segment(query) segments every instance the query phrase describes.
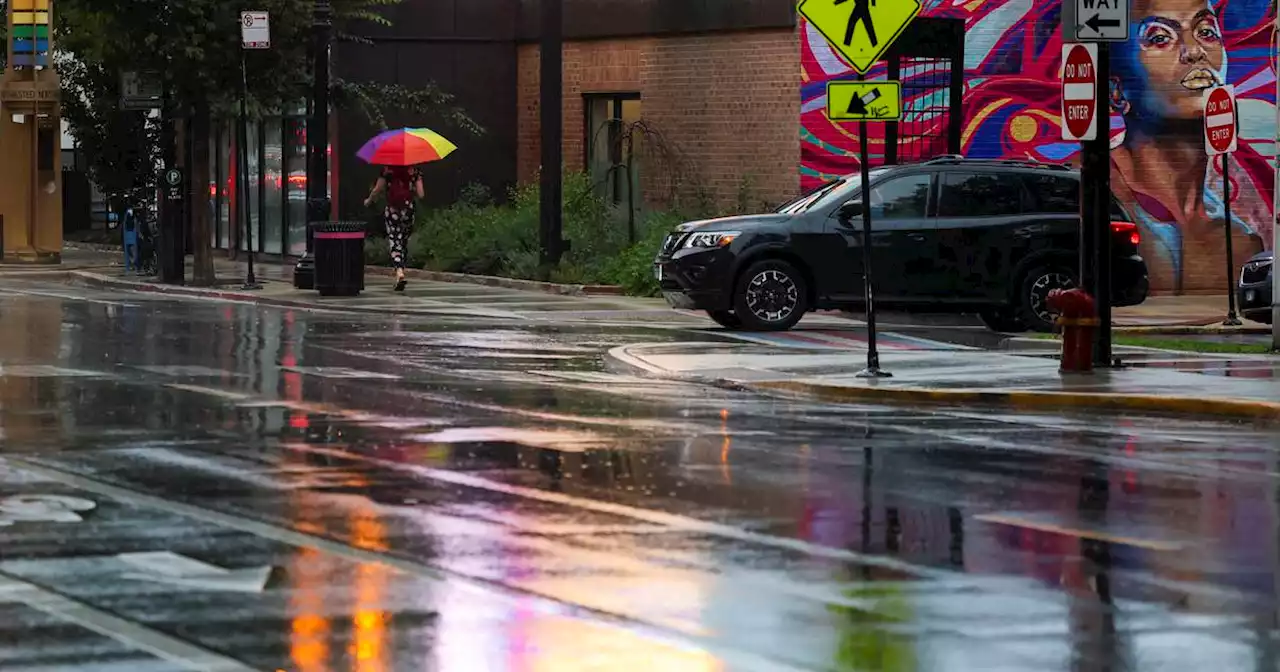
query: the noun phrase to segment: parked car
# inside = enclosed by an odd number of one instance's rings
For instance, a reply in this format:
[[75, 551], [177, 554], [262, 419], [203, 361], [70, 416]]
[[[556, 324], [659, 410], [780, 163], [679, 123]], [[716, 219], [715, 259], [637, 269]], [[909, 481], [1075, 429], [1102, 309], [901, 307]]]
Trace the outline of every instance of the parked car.
[[[989, 326], [1000, 331], [1052, 330], [1054, 317], [1045, 302], [1049, 291], [1077, 285], [1080, 175], [1066, 166], [1019, 161], [968, 159], [948, 156], [919, 163], [873, 169], [870, 174], [876, 301], [885, 308], [939, 312], [978, 312]], [[684, 223], [666, 238], [655, 260], [655, 272], [664, 295], [672, 307], [705, 311], [726, 328], [760, 331], [787, 330], [811, 310], [860, 308], [864, 302], [861, 217], [843, 225], [837, 213], [846, 203], [862, 204], [859, 175], [838, 178], [768, 213]], [[1138, 252], [1140, 229], [1113, 198], [1112, 231], [1113, 305], [1125, 306], [1143, 303], [1148, 293], [1148, 268]]]
[[1241, 315], [1246, 319], [1270, 325], [1273, 319], [1272, 309], [1273, 295], [1273, 276], [1275, 272], [1274, 251], [1266, 251], [1256, 255], [1243, 265], [1239, 280], [1238, 299]]

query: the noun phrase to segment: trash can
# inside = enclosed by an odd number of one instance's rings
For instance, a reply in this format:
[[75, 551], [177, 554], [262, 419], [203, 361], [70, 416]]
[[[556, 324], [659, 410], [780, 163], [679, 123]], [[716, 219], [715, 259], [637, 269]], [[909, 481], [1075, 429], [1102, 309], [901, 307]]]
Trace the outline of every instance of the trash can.
[[313, 250], [315, 261], [314, 286], [321, 296], [357, 296], [364, 288], [364, 258], [365, 226], [362, 222], [348, 221], [330, 221], [313, 224]]

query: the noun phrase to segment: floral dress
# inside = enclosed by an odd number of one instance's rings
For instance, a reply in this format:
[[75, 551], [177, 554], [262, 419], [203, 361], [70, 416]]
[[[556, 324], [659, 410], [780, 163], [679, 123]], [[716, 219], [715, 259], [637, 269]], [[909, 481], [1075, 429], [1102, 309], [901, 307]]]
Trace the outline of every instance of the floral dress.
[[422, 175], [416, 167], [406, 171], [386, 168], [381, 175], [386, 182], [387, 196], [387, 204], [384, 211], [384, 220], [392, 264], [398, 270], [403, 270], [406, 264], [407, 244], [415, 218], [415, 188]]

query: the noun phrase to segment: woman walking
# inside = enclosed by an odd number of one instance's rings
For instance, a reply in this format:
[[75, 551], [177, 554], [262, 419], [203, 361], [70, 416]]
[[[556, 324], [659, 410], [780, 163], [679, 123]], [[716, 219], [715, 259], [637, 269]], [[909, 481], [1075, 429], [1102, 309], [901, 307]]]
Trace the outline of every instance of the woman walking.
[[422, 174], [416, 166], [392, 166], [384, 168], [364, 204], [368, 208], [377, 196], [385, 189], [387, 195], [384, 218], [391, 258], [396, 272], [394, 291], [403, 292], [406, 286], [405, 267], [408, 241], [415, 219], [415, 198], [422, 199], [425, 195]]

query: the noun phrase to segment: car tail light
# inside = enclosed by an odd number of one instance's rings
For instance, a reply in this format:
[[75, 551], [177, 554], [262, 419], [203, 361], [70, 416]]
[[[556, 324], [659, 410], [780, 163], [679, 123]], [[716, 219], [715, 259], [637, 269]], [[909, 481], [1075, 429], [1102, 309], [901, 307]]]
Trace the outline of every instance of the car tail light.
[[1132, 222], [1118, 221], [1112, 221], [1110, 225], [1112, 233], [1121, 238], [1126, 238], [1132, 244], [1136, 246], [1140, 244], [1141, 240], [1141, 236], [1137, 224]]

